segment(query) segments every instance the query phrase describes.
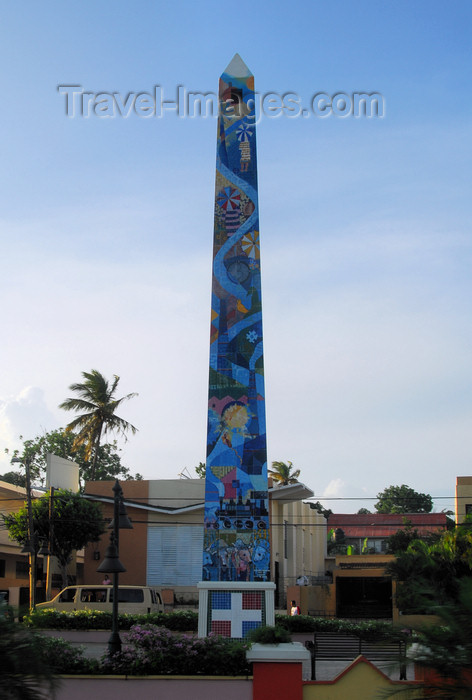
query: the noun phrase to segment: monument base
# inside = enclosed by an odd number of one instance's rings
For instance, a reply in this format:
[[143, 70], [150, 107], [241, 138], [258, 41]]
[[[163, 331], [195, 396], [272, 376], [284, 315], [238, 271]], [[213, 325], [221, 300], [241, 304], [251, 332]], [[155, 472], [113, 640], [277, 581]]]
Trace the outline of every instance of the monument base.
[[198, 637], [205, 637], [212, 633], [235, 639], [244, 639], [252, 629], [268, 625], [272, 627], [275, 623], [274, 594], [276, 584], [269, 582], [215, 582], [205, 581], [197, 584], [199, 592], [199, 608]]

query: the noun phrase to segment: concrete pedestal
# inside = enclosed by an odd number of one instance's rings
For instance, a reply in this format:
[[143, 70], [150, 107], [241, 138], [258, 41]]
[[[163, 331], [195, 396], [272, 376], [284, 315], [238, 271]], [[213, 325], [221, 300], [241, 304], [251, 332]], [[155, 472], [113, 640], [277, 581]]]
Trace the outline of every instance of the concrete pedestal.
[[262, 644], [254, 644], [247, 653], [247, 660], [253, 663], [253, 697], [260, 700], [302, 700], [303, 692], [303, 680], [311, 680], [311, 661], [310, 652], [299, 642], [274, 645]]

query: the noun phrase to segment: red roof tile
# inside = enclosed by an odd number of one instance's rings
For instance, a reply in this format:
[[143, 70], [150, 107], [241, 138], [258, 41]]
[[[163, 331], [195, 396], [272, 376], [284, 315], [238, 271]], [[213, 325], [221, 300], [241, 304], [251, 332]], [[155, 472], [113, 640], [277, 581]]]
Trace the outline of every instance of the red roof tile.
[[432, 513], [422, 514], [418, 513], [404, 514], [376, 514], [331, 514], [328, 519], [328, 529], [342, 529], [346, 537], [388, 537], [400, 529], [405, 529], [407, 523], [411, 523], [413, 529], [417, 529], [420, 535], [446, 528], [447, 516], [443, 513]]

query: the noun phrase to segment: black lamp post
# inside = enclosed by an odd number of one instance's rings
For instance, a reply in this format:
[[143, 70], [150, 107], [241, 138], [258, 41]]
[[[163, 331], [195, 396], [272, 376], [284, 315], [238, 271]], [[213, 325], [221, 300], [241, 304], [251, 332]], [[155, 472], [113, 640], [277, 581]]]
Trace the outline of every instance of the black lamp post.
[[132, 529], [132, 525], [127, 515], [123, 500], [123, 491], [117, 479], [113, 488], [114, 496], [114, 516], [112, 521], [109, 526], [112, 530], [110, 537], [110, 543], [106, 551], [105, 557], [103, 561], [97, 569], [97, 573], [113, 573], [113, 596], [112, 619], [112, 632], [108, 642], [109, 653], [113, 654], [121, 651], [121, 639], [119, 633], [118, 612], [119, 584], [119, 573], [127, 571], [119, 559], [119, 529]]

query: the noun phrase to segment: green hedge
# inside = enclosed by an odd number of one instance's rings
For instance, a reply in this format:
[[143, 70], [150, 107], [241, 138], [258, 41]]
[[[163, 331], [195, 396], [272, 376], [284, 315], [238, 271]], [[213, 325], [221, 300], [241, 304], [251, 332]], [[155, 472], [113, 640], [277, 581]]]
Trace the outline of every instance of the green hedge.
[[324, 632], [328, 633], [347, 634], [353, 635], [365, 640], [390, 639], [388, 640], [404, 639], [405, 633], [401, 630], [393, 626], [390, 622], [375, 620], [368, 620], [357, 623], [348, 620], [328, 618], [318, 618], [302, 615], [296, 616], [276, 615], [275, 620], [276, 624], [288, 630], [291, 634], [296, 633], [320, 633]]
[[[89, 610], [65, 612], [52, 609], [45, 609], [26, 615], [23, 619], [23, 624], [29, 627], [39, 629], [76, 629], [84, 630], [111, 629], [112, 623], [112, 612], [94, 611]], [[154, 613], [142, 615], [119, 614], [119, 628], [126, 631], [136, 624], [151, 624], [175, 631], [196, 631], [198, 627], [198, 613], [187, 610], [168, 613]]]
[[[375, 620], [356, 623], [341, 619], [316, 618], [303, 615], [298, 616], [276, 615], [275, 619], [276, 625], [285, 628], [290, 634], [297, 633], [307, 633], [324, 632], [344, 634], [351, 634], [366, 640], [387, 639], [392, 640], [404, 638], [403, 632], [388, 622]], [[39, 629], [80, 629], [84, 630], [111, 629], [112, 621], [112, 613], [97, 611], [82, 611], [64, 612], [51, 609], [44, 609], [25, 616], [22, 623], [29, 627]], [[198, 613], [190, 610], [184, 610], [167, 613], [154, 613], [143, 615], [119, 614], [119, 625], [121, 630], [128, 630], [134, 625], [150, 624], [180, 632], [195, 632], [198, 628]]]

